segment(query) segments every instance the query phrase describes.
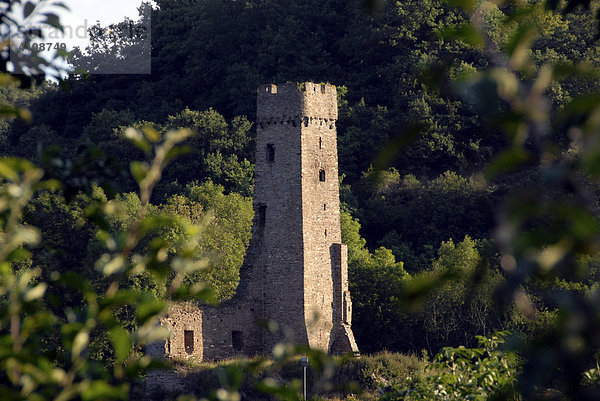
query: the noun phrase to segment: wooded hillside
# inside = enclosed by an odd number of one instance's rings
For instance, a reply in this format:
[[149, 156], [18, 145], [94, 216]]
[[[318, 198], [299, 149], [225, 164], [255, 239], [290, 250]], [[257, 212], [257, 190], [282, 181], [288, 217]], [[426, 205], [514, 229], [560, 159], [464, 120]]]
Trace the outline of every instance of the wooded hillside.
[[[27, 107], [33, 115], [32, 123], [10, 118], [0, 123], [0, 154], [30, 159], [44, 169], [44, 179], [60, 179], [63, 189], [40, 191], [22, 211], [25, 223], [40, 228], [41, 242], [21, 264], [40, 269], [42, 278], [49, 280], [53, 272], [76, 272], [90, 280], [99, 292], [111, 285], [93, 265], [104, 252], [103, 234], [131, 230], [142, 207], [151, 216], [174, 216], [186, 223], [160, 226], [161, 237], [176, 241], [186, 237], [185, 224], [204, 228], [203, 240], [191, 251], [197, 261], [208, 255], [208, 269], [184, 276], [185, 283], [209, 283], [218, 302], [233, 296], [249, 238], [252, 215], [255, 91], [259, 84], [292, 81], [330, 82], [338, 87], [338, 139], [343, 240], [349, 245], [349, 277], [354, 308], [353, 329], [361, 351], [437, 352], [444, 347], [475, 346], [480, 336], [507, 329], [528, 344], [540, 344], [554, 360], [550, 374], [532, 379], [532, 386], [560, 386], [575, 381], [566, 370], [571, 365], [577, 373], [594, 366], [600, 341], [596, 329], [600, 324], [590, 300], [597, 295], [600, 276], [598, 249], [598, 145], [592, 137], [597, 127], [600, 51], [596, 2], [483, 2], [427, 0], [386, 1], [292, 0], [157, 0], [155, 9], [143, 3], [139, 18], [152, 21], [152, 75], [71, 75], [62, 87], [45, 81], [25, 90], [13, 84], [0, 88], [0, 101]], [[191, 150], [168, 164], [147, 205], [136, 193], [144, 167], [128, 167], [149, 153], [130, 144], [127, 126], [159, 138], [174, 129], [189, 129], [190, 135], [181, 143]], [[171, 276], [143, 274], [129, 276], [129, 288], [150, 292], [158, 299], [168, 299]], [[99, 227], [89, 220], [91, 205], [107, 205], [115, 199], [125, 208]], [[100, 330], [91, 335], [93, 354], [107, 361], [116, 360], [107, 335]], [[80, 295], [66, 291], [55, 312], [80, 305]], [[568, 323], [575, 304], [587, 311], [576, 329]], [[571, 338], [580, 348], [553, 352], [560, 337]], [[83, 68], [94, 55], [75, 53], [72, 63]], [[151, 231], [136, 244], [135, 250], [152, 249]], [[542, 363], [523, 345], [524, 359], [534, 367]], [[117, 318], [133, 328], [135, 320], [125, 311]]]

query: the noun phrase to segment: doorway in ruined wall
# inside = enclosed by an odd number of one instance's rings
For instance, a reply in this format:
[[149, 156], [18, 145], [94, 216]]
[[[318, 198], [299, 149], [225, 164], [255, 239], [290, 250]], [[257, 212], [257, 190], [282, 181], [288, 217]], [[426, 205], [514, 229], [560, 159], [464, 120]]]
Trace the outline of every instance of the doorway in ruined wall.
[[184, 333], [184, 343], [185, 351], [186, 353], [191, 355], [194, 351], [194, 332], [190, 330], [185, 330]]

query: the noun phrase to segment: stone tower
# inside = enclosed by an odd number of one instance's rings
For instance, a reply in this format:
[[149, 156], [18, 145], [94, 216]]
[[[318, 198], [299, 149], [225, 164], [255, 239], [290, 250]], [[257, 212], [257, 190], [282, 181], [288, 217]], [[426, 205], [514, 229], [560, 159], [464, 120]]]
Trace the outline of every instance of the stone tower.
[[[334, 354], [358, 351], [351, 328], [351, 302], [348, 290], [347, 249], [341, 242], [336, 126], [337, 114], [337, 97], [335, 85], [307, 83], [298, 84], [264, 85], [258, 87], [255, 191], [253, 202], [255, 213], [250, 244], [240, 274], [240, 284], [234, 298], [215, 308], [190, 304], [173, 304], [161, 322], [171, 333], [170, 338], [152, 348], [151, 353], [182, 358], [193, 357], [199, 360], [223, 359], [238, 355], [270, 353], [277, 342], [284, 341], [302, 344]], [[261, 322], [275, 323], [279, 330], [267, 330]]]
[[[255, 217], [253, 235], [246, 263], [241, 275], [244, 297], [260, 305], [262, 318], [280, 324], [284, 335], [299, 343], [306, 343], [312, 348], [335, 352], [357, 351], [350, 328], [351, 305], [348, 291], [346, 246], [341, 243], [336, 125], [337, 115], [337, 97], [335, 85], [304, 83], [287, 83], [280, 85], [263, 85], [258, 88], [255, 191], [254, 200]], [[263, 340], [265, 348], [269, 348], [278, 340], [278, 336], [266, 336]]]

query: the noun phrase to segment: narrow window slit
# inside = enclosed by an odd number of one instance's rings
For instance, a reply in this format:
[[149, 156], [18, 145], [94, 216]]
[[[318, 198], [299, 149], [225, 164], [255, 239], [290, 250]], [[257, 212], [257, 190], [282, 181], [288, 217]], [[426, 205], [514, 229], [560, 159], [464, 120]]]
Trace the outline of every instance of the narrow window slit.
[[266, 153], [266, 161], [272, 163], [270, 162], [274, 162], [275, 154], [275, 149], [273, 144], [267, 144]]
[[266, 220], [266, 205], [262, 204], [258, 206], [258, 226], [261, 228], [265, 226]]

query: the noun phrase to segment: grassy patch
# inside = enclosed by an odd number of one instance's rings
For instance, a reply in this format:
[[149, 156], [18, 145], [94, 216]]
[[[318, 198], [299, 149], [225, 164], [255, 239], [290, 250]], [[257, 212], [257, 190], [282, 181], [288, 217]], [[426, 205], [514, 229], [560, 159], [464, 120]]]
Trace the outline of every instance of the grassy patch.
[[[423, 376], [427, 361], [413, 355], [385, 352], [372, 355], [364, 355], [359, 358], [351, 358], [335, 357], [330, 359], [332, 363], [321, 366], [319, 370], [311, 366], [307, 370], [307, 383], [309, 400], [373, 400], [378, 398], [386, 388], [403, 384], [405, 380]], [[271, 400], [275, 398], [257, 390], [257, 385], [268, 377], [283, 385], [288, 385], [294, 389], [299, 389], [303, 375], [303, 369], [300, 363], [300, 356], [277, 364], [271, 360], [257, 357], [250, 359], [241, 359], [213, 362], [175, 361], [176, 372], [186, 392], [200, 398], [207, 397], [214, 391], [220, 388], [230, 389], [237, 386], [243, 400]], [[248, 372], [236, 384], [235, 372], [240, 371]], [[169, 400], [173, 395], [158, 396], [153, 399]], [[248, 371], [249, 365], [253, 368]]]

